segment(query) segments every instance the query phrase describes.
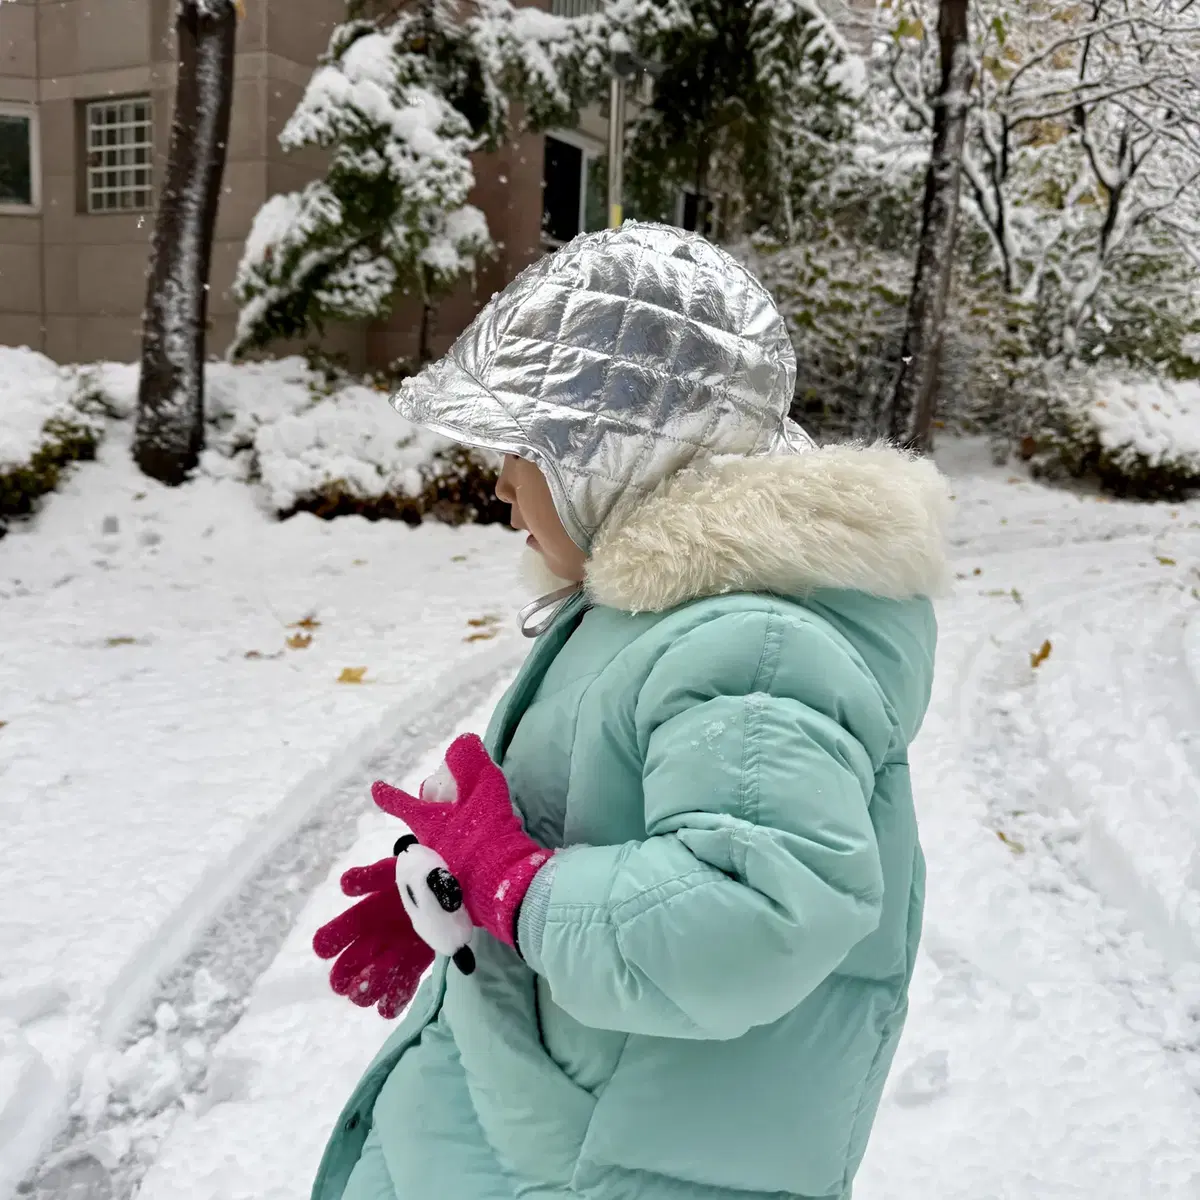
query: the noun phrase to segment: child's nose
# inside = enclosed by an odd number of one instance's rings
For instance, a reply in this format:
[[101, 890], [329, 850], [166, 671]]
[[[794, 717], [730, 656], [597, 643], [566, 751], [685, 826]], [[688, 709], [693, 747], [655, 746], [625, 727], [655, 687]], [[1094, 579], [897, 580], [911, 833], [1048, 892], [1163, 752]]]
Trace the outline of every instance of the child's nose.
[[512, 465], [514, 457], [506, 454], [503, 467], [497, 478], [495, 493], [498, 499], [503, 503], [511, 505], [515, 502], [515, 490], [511, 477]]

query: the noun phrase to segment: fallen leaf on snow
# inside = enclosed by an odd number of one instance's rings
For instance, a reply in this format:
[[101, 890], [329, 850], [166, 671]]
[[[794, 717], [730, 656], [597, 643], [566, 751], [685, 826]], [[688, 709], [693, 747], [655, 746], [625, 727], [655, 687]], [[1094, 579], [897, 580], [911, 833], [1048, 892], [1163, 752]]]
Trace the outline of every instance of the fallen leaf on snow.
[[107, 637], [105, 644], [109, 647], [114, 647], [137, 644], [137, 638], [130, 636]]
[[314, 630], [320, 627], [320, 622], [311, 614], [298, 621], [292, 623], [287, 627], [296, 629], [309, 630]]
[[977, 567], [973, 570], [972, 574], [975, 576], [980, 576], [982, 573], [982, 569]]
[[489, 614], [482, 617], [468, 619], [467, 624], [474, 628], [485, 628], [494, 626], [499, 624], [500, 618], [494, 615]]
[[364, 667], [344, 667], [336, 681], [345, 684], [360, 684], [364, 682], [364, 677], [368, 668]]
[[357, 558], [352, 560], [352, 565], [359, 566], [367, 565], [367, 560], [365, 559]]
[[454, 562], [467, 562], [467, 556], [461, 554], [452, 556], [451, 561]]
[[1016, 854], [1023, 854], [1026, 848], [1020, 843], [1010, 838], [1002, 830], [997, 830], [996, 833], [998, 838]]
[[1177, 565], [1175, 559], [1166, 556], [1158, 555], [1156, 560], [1161, 564], [1167, 566], [1173, 566]]
[[1037, 651], [1030, 655], [1031, 666], [1035, 669], [1041, 665], [1050, 655], [1052, 650], [1052, 644], [1049, 640], [1045, 640]]
[[0, 729], [4, 728], [8, 723], [7, 721], [1, 720], [0, 721]]
[[292, 649], [303, 649], [308, 647], [312, 642], [313, 638], [311, 634], [296, 633], [286, 639], [287, 646]]
[[256, 650], [252, 650], [246, 652], [244, 656], [247, 660], [258, 660], [277, 659], [283, 656], [283, 651], [267, 654]]
[[494, 628], [490, 630], [476, 633], [467, 636], [464, 641], [468, 643], [472, 643], [484, 640], [490, 640], [496, 637], [499, 630]]

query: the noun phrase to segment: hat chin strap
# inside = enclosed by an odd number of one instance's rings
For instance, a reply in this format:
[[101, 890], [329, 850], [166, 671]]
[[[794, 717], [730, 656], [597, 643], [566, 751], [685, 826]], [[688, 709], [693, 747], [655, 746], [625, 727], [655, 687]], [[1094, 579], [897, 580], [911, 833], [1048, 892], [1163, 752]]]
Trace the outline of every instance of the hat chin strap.
[[523, 607], [518, 614], [518, 622], [521, 633], [527, 638], [536, 638], [549, 628], [564, 603], [582, 589], [582, 583], [572, 583], [540, 597]]

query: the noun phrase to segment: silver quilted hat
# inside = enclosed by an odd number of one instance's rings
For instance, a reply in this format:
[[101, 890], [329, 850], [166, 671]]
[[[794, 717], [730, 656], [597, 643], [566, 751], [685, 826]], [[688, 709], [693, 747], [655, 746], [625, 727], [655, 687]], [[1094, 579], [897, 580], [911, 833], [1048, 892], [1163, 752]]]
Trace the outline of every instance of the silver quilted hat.
[[795, 355], [782, 319], [767, 290], [729, 255], [696, 234], [663, 225], [629, 222], [620, 227], [582, 235], [530, 266], [485, 306], [444, 357], [404, 383], [391, 403], [407, 420], [466, 444], [530, 459], [547, 477], [558, 514], [573, 541], [587, 553], [605, 520], [623, 499], [635, 499], [699, 457], [811, 450], [812, 440], [787, 417], [795, 379]]

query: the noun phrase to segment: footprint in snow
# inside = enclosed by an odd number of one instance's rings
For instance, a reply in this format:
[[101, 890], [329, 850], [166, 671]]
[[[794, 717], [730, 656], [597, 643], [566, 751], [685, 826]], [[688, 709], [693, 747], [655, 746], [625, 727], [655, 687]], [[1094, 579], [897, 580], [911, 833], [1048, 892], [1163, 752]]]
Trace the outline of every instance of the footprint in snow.
[[893, 1098], [898, 1105], [912, 1107], [931, 1103], [947, 1090], [949, 1081], [948, 1064], [948, 1052], [934, 1050], [906, 1068], [899, 1077]]

